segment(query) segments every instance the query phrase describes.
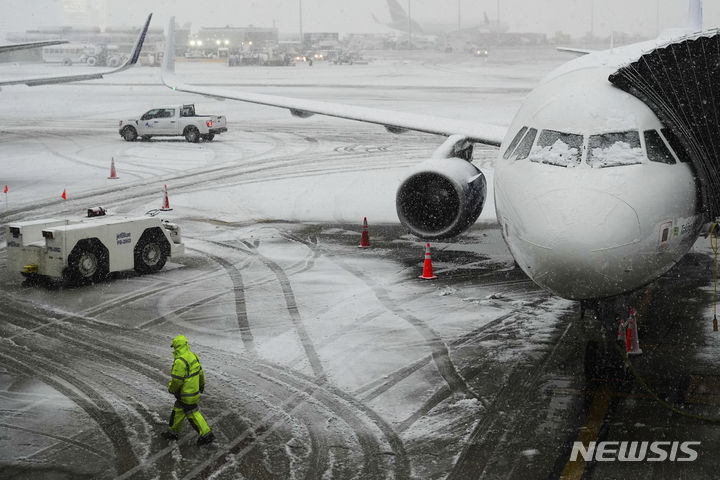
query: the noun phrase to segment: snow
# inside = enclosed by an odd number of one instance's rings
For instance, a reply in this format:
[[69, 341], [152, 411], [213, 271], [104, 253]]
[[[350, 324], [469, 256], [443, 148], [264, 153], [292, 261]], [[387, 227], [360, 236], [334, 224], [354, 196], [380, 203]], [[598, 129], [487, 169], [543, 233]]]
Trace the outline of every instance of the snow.
[[532, 148], [530, 155], [530, 160], [538, 163], [542, 163], [565, 167], [573, 168], [577, 166], [580, 158], [578, 148], [572, 147], [558, 138], [551, 146], [541, 146], [537, 145]]
[[588, 164], [594, 168], [599, 168], [623, 165], [629, 165], [643, 163], [645, 156], [644, 151], [638, 147], [634, 147], [626, 142], [619, 141], [606, 148], [599, 147], [590, 149], [590, 153], [588, 156]]
[[[8, 206], [12, 220], [79, 213], [88, 208], [86, 196], [117, 214], [141, 214], [160, 206], [162, 185], [168, 185], [172, 211], [162, 215], [182, 225], [188, 256], [173, 260], [157, 275], [117, 277], [101, 284], [73, 289], [24, 288], [0, 258], [0, 283], [4, 295], [19, 299], [30, 309], [53, 313], [47, 324], [66, 333], [99, 331], [98, 340], [139, 353], [153, 364], [170, 364], [169, 337], [186, 331], [207, 372], [208, 392], [203, 408], [209, 422], [228, 421], [231, 412], [249, 426], [277, 414], [279, 432], [262, 441], [279, 441], [292, 471], [302, 472], [312, 451], [308, 422], [313, 420], [328, 444], [326, 477], [362, 464], [358, 435], [376, 437], [380, 453], [392, 450], [378, 422], [407, 430], [398, 433], [404, 443], [427, 439], [453, 445], [443, 465], [453, 460], [484, 407], [477, 398], [455, 394], [413, 422], [414, 416], [447, 382], [439, 372], [429, 335], [447, 347], [449, 362], [457, 361], [457, 350], [448, 344], [508, 314], [522, 336], [504, 344], [500, 333], [477, 344], [496, 361], [535, 352], [535, 342], [546, 342], [568, 304], [547, 302], [540, 313], [532, 309], [538, 290], [522, 291], [501, 279], [486, 287], [476, 279], [512, 270], [512, 260], [496, 228], [492, 190], [477, 227], [454, 243], [435, 242], [433, 248], [468, 259], [463, 265], [452, 259], [435, 262], [440, 283], [417, 281], [423, 246], [398, 226], [394, 191], [410, 167], [431, 156], [444, 139], [419, 133], [393, 137], [379, 127], [324, 118], [297, 119], [280, 110], [178, 94], [158, 85], [158, 69], [136, 68], [98, 82], [32, 88], [9, 87], [0, 92], [0, 185], [9, 184]], [[274, 69], [230, 68], [220, 65], [178, 64], [179, 73], [191, 82], [210, 82], [267, 93], [282, 94], [507, 124], [520, 100], [555, 59], [520, 64], [490, 63], [433, 53], [406, 61], [386, 57], [364, 66]], [[123, 418], [142, 424], [126, 430], [144, 444], [136, 450], [149, 462], [160, 448], [147, 438], [162, 426], [172, 400], [154, 379], [120, 366], [106, 374], [105, 365], [92, 363], [84, 370], [101, 396], [122, 412], [137, 408], [128, 398], [143, 398], [142, 410]], [[117, 134], [117, 120], [138, 115], [152, 106], [196, 102], [198, 111], [227, 115], [230, 129], [210, 143], [189, 144], [177, 138], [127, 144]], [[57, 404], [45, 389], [42, 393], [53, 402], [16, 401], [11, 408], [25, 424], [33, 414], [46, 416], [49, 404], [73, 411], [92, 428], [94, 424], [69, 399]], [[196, 460], [177, 445], [168, 451], [169, 477], [180, 479]], [[475, 159], [491, 187], [496, 149], [476, 148]], [[43, 329], [3, 343], [3, 349], [23, 351], [42, 337]], [[355, 247], [362, 217], [368, 217], [374, 248], [366, 252]], [[315, 394], [317, 377], [309, 351], [315, 353], [329, 383], [325, 396]], [[216, 476], [236, 475], [243, 458], [229, 457]], [[4, 460], [28, 453], [0, 441]], [[0, 75], [22, 73], [31, 66], [0, 65]], [[252, 336], [251, 347], [242, 335], [239, 312], [243, 312]], [[411, 453], [412, 470], [422, 472], [423, 454]], [[119, 180], [107, 180], [111, 158], [115, 159]], [[269, 373], [265, 368], [290, 375], [302, 387]], [[61, 416], [54, 419], [59, 431], [73, 431]], [[423, 361], [419, 369], [405, 376], [404, 367]], [[347, 418], [350, 414], [365, 428], [359, 433]], [[346, 400], [351, 397], [380, 420]], [[65, 188], [70, 198], [64, 202], [58, 197]]]

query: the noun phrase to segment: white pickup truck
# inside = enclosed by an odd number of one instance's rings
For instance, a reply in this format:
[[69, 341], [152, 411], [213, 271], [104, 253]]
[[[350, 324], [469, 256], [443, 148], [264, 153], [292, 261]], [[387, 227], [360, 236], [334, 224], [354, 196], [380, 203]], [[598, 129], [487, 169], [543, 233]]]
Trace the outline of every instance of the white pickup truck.
[[105, 216], [105, 209], [99, 208], [88, 209], [88, 217], [75, 219], [46, 219], [12, 223], [8, 224], [7, 247], [7, 265], [9, 270], [19, 272], [29, 278], [57, 280], [78, 284], [100, 281], [110, 273], [133, 269], [139, 273], [152, 273], [161, 270], [169, 257], [183, 256], [184, 250], [179, 226], [154, 217], [123, 217]]
[[138, 137], [143, 140], [148, 140], [154, 136], [184, 136], [188, 142], [196, 143], [201, 140], [212, 141], [215, 135], [227, 131], [226, 120], [225, 116], [213, 115], [197, 115], [193, 104], [187, 105], [177, 105], [152, 109], [142, 115], [139, 119], [121, 120], [119, 124], [119, 134], [127, 141], [135, 141]]

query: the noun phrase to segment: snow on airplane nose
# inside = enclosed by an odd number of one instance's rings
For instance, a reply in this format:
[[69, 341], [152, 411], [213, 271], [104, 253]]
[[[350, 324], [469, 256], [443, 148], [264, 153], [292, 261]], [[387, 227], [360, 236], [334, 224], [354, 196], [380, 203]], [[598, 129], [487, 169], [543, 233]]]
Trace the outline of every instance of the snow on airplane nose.
[[573, 299], [598, 298], [618, 294], [628, 289], [628, 283], [632, 281], [632, 246], [640, 241], [640, 225], [637, 213], [629, 204], [610, 194], [592, 189], [573, 188], [547, 191], [535, 196], [527, 195], [521, 200], [513, 199], [513, 219], [507, 219], [506, 235], [516, 258], [521, 267], [540, 286], [562, 297]]

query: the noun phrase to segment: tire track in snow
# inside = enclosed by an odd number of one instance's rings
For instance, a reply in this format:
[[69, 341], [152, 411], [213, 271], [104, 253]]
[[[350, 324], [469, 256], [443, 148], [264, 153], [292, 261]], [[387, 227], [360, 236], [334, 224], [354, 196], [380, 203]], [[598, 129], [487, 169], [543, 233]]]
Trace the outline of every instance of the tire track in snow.
[[[512, 404], [517, 411], [517, 399], [527, 399], [537, 388], [543, 380], [542, 376], [562, 342], [576, 322], [568, 322], [567, 327], [558, 333], [557, 337], [548, 342], [555, 346], [542, 357], [532, 368], [529, 373], [525, 367], [520, 365], [521, 361], [517, 362], [507, 380], [495, 397], [486, 412], [474, 427], [446, 480], [463, 480], [469, 478], [481, 478], [488, 464], [496, 450], [501, 444], [506, 433], [513, 428], [506, 425], [508, 419], [500, 413]], [[511, 424], [516, 424], [518, 417], [509, 419]]]
[[[139, 354], [134, 350], [122, 347], [117, 344], [103, 341], [90, 333], [84, 333], [73, 327], [73, 333], [62, 332], [61, 324], [53, 323], [42, 329], [44, 333], [36, 333], [41, 329], [31, 329], [33, 333], [48, 339], [56, 339], [61, 338], [65, 344], [71, 345], [86, 351], [91, 351], [95, 353], [103, 360], [111, 359], [113, 363], [117, 363], [152, 379], [155, 383], [164, 384], [169, 377], [160, 371], [160, 367], [147, 363], [148, 356]], [[23, 321], [30, 321], [36, 324], [44, 324], [42, 318], [26, 312], [15, 310], [12, 317], [8, 316], [12, 323], [21, 328], [28, 328], [23, 325]], [[64, 319], [89, 326], [94, 327], [98, 326], [84, 317], [76, 316], [72, 314], [65, 314]], [[130, 471], [138, 472], [148, 467], [139, 468], [147, 462], [136, 462], [123, 470], [118, 470], [118, 474]], [[147, 410], [135, 408], [139, 415], [147, 418]], [[244, 428], [244, 424], [235, 425], [236, 430]], [[222, 418], [226, 423], [231, 415], [226, 415]], [[204, 400], [204, 404], [208, 405], [215, 402]], [[228, 425], [222, 424], [224, 428], [233, 427], [232, 423]], [[47, 332], [49, 329], [55, 329], [60, 331]], [[115, 326], [109, 330], [121, 330]], [[60, 390], [59, 391], [67, 396], [68, 392]], [[127, 383], [132, 388], [136, 386], [132, 383]], [[121, 426], [117, 418], [114, 423]], [[287, 395], [281, 395], [278, 397], [284, 399]], [[126, 335], [126, 331], [121, 331], [122, 336]], [[127, 439], [127, 434], [123, 434], [123, 439]], [[229, 414], [234, 414], [234, 410], [230, 410]], [[157, 440], [154, 436], [149, 441]], [[86, 341], [79, 340], [84, 337]], [[48, 385], [55, 387], [54, 383]], [[162, 458], [161, 454], [156, 460]], [[0, 341], [0, 349], [3, 345]]]
[[[21, 431], [35, 435], [51, 438], [63, 443], [75, 446], [95, 455], [101, 459], [105, 459], [107, 456], [106, 452], [101, 451], [93, 446], [80, 442], [69, 437], [54, 434], [33, 429], [26, 428], [15, 425], [4, 423], [0, 423], [0, 427], [10, 429]], [[37, 452], [25, 457], [28, 458], [37, 455]]]
[[222, 242], [209, 242], [228, 248], [241, 251], [254, 256], [260, 260], [277, 278], [280, 284], [288, 313], [302, 345], [314, 374], [319, 379], [323, 379], [326, 375], [320, 359], [310, 336], [305, 327], [298, 308], [296, 299], [288, 276], [284, 270], [275, 262], [258, 252], [256, 246], [252, 243], [241, 241], [243, 247], [237, 244]]
[[[390, 374], [367, 384], [356, 390], [364, 401], [371, 401], [384, 393], [405, 379], [425, 366], [432, 361], [432, 355], [427, 355], [406, 366], [401, 368]], [[482, 341], [491, 336], [496, 335], [495, 328], [502, 325], [504, 321], [521, 312], [524, 308], [537, 306], [546, 300], [542, 299], [525, 306], [524, 306], [502, 315], [473, 330], [454, 339], [447, 342], [452, 348], [460, 347], [471, 341]], [[462, 375], [467, 381], [471, 378], [463, 371]], [[428, 405], [436, 405], [437, 403], [429, 400]], [[447, 392], [448, 396], [453, 392], [449, 390], [443, 390]], [[425, 406], [422, 408], [428, 411], [433, 407], [428, 408]], [[407, 427], [401, 427], [399, 431], [404, 431]]]
[[[180, 173], [174, 175], [144, 179], [137, 182], [77, 193], [73, 197], [74, 201], [86, 200], [91, 203], [94, 199], [107, 201], [109, 195], [113, 194], [122, 200], [113, 202], [118, 205], [131, 202], [157, 195], [159, 183], [171, 183], [178, 182], [174, 188], [175, 190], [212, 182], [235, 175], [243, 175], [249, 172], [258, 171], [277, 167], [279, 156], [274, 155], [275, 151], [284, 148], [287, 143], [275, 136], [264, 134], [273, 140], [273, 144], [269, 150], [244, 158], [239, 158], [236, 162], [244, 162], [240, 167], [234, 162], [227, 165], [205, 169], [197, 169]], [[21, 213], [29, 213], [40, 210], [49, 214], [59, 214], [72, 212], [72, 208], [58, 204], [57, 200], [52, 198], [19, 207], [0, 213], [0, 218], [7, 222], [14, 218]]]
[[242, 274], [235, 264], [215, 255], [208, 255], [223, 267], [232, 282], [234, 299], [235, 314], [241, 338], [246, 350], [250, 355], [255, 356], [256, 354], [254, 339], [248, 318], [245, 296], [245, 288], [243, 282]]
[[475, 398], [484, 403], [484, 399], [474, 392], [470, 388], [457, 370], [450, 357], [448, 347], [438, 334], [422, 320], [408, 312], [394, 301], [390, 296], [387, 290], [365, 273], [339, 259], [336, 254], [330, 252], [316, 244], [299, 239], [299, 243], [303, 243], [312, 249], [321, 249], [325, 255], [340, 267], [358, 278], [371, 288], [379, 302], [389, 311], [413, 326], [425, 341], [425, 344], [431, 348], [431, 357], [439, 373], [453, 392], [460, 392]]
[[[36, 355], [27, 354], [19, 348], [9, 348], [4, 342], [0, 342], [0, 356], [7, 367], [24, 374], [38, 379], [67, 397], [90, 416], [98, 425], [110, 442], [115, 453], [114, 462], [115, 469], [119, 473], [135, 466], [138, 462], [136, 456], [129, 443], [128, 435], [120, 416], [110, 404], [95, 390], [63, 369], [58, 368]], [[61, 359], [56, 356], [53, 360], [60, 363]], [[65, 386], [70, 384], [74, 389]]]

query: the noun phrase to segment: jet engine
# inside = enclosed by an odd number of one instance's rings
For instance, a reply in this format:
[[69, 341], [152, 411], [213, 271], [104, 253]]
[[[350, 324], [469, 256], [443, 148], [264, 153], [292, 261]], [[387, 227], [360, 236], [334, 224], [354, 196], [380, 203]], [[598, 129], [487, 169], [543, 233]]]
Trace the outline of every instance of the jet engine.
[[452, 237], [462, 233], [476, 221], [482, 211], [486, 199], [487, 187], [485, 178], [481, 171], [469, 161], [473, 152], [470, 144], [470, 157], [433, 158], [422, 163], [411, 172], [398, 189], [396, 197], [396, 206], [399, 219], [414, 235], [426, 239], [436, 239]]

